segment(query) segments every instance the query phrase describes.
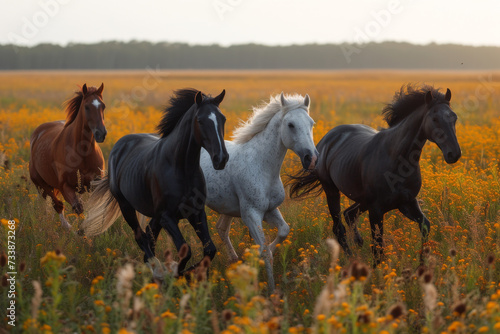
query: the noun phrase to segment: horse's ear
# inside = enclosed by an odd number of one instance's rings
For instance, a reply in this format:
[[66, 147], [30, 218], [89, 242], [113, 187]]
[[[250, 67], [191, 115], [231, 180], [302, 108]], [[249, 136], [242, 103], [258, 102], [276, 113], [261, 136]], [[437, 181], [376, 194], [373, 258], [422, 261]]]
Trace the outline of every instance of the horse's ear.
[[284, 92], [281, 92], [280, 97], [280, 101], [282, 106], [284, 107], [286, 104], [286, 100], [284, 96]]
[[97, 95], [102, 96], [103, 89], [104, 87], [104, 85], [103, 82], [96, 92]]
[[425, 96], [425, 100], [426, 104], [430, 104], [432, 102], [433, 98], [432, 92], [430, 91], [428, 91]]
[[225, 88], [220, 94], [213, 99], [213, 101], [218, 107], [223, 100], [225, 95]]
[[85, 96], [87, 93], [87, 87], [86, 83], [85, 83], [82, 88], [82, 91]]
[[198, 91], [195, 96], [195, 102], [198, 106], [199, 107], [202, 103], [203, 99], [201, 91]]
[[307, 107], [309, 107], [310, 103], [310, 98], [308, 94], [307, 93], [304, 99], [304, 105]]
[[451, 99], [451, 92], [449, 88], [448, 87], [445, 95], [446, 102], [447, 101], [449, 102]]

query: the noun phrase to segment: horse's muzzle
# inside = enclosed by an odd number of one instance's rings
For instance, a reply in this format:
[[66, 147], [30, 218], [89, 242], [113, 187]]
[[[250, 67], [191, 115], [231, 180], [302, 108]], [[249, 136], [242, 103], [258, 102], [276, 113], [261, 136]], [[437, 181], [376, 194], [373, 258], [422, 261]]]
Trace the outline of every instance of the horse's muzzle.
[[461, 150], [459, 150], [456, 152], [450, 151], [444, 154], [444, 158], [447, 164], [453, 164], [455, 163], [460, 159], [461, 155]]
[[229, 154], [225, 154], [221, 156], [220, 156], [216, 154], [216, 155], [213, 156], [212, 160], [213, 168], [216, 170], [220, 170], [224, 169], [229, 158]]
[[102, 131], [100, 130], [96, 130], [94, 133], [94, 135], [96, 142], [100, 143], [104, 142], [105, 138], [107, 134], [107, 132], [106, 130]]
[[312, 154], [306, 154], [301, 161], [304, 169], [309, 170], [314, 170], [316, 166], [316, 163], [318, 159], [318, 152], [316, 152]]

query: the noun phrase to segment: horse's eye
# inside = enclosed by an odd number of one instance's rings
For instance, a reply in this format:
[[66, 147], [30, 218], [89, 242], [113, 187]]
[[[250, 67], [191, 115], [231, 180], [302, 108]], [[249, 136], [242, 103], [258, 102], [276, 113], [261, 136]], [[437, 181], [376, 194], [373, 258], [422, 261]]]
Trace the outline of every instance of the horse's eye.
[[288, 123], [288, 127], [291, 129], [294, 129], [295, 127], [293, 123]]

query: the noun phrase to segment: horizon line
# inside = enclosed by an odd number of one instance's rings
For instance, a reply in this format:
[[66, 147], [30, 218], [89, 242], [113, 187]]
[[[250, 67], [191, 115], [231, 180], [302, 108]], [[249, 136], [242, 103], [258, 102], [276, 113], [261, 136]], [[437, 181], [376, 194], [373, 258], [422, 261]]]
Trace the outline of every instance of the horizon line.
[[148, 43], [153, 45], [164, 44], [178, 44], [192, 46], [215, 46], [223, 48], [252, 45], [267, 47], [282, 47], [305, 46], [330, 46], [355, 45], [390, 44], [405, 44], [424, 47], [429, 46], [457, 46], [477, 48], [500, 48], [500, 45], [482, 45], [464, 44], [452, 42], [446, 43], [430, 42], [425, 44], [405, 41], [390, 40], [382, 41], [374, 41], [363, 43], [347, 42], [347, 41], [335, 43], [334, 42], [326, 43], [315, 42], [305, 43], [279, 44], [272, 44], [252, 42], [237, 43], [225, 45], [220, 43], [194, 43], [183, 41], [155, 41], [135, 39], [126, 40], [113, 39], [94, 42], [68, 42], [66, 43], [42, 42], [32, 45], [24, 45], [8, 43], [6, 44], [0, 43], [0, 46], [11, 46], [19, 48], [34, 48], [43, 45], [50, 45], [63, 47], [63, 48], [75, 45], [94, 45], [110, 43], [132, 44], [135, 43]]

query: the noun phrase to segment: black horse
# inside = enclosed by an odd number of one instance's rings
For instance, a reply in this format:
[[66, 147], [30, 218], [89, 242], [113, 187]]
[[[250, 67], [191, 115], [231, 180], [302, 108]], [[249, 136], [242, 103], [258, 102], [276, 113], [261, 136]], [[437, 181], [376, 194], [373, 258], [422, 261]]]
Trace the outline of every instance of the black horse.
[[383, 115], [390, 128], [377, 131], [365, 125], [340, 125], [329, 131], [317, 145], [319, 160], [313, 172], [304, 171], [291, 178], [291, 197], [300, 197], [309, 194], [320, 194], [322, 188], [326, 194], [329, 208], [333, 221], [333, 232], [346, 253], [352, 255], [346, 240], [346, 230], [341, 222], [340, 211], [340, 191], [356, 203], [344, 210], [344, 217], [349, 226], [354, 229], [355, 242], [361, 246], [363, 241], [356, 227], [357, 217], [368, 209], [372, 237], [374, 241], [372, 248], [376, 264], [380, 263], [383, 253], [383, 217], [386, 212], [397, 209], [408, 218], [418, 223], [423, 237], [422, 244], [426, 241], [430, 227], [430, 223], [422, 212], [416, 199], [421, 187], [421, 175], [419, 163], [422, 149], [427, 140], [436, 143], [442, 152], [445, 160], [449, 164], [455, 163], [462, 155], [456, 135], [455, 125], [457, 117], [450, 107], [451, 92], [448, 88], [445, 95], [430, 86], [415, 87], [408, 85], [395, 94], [393, 102], [384, 108]]
[[[108, 176], [97, 182], [96, 187], [89, 201], [90, 212], [82, 227], [86, 235], [95, 235], [107, 230], [121, 213], [134, 232], [136, 242], [145, 253], [144, 260], [152, 269], [154, 277], [162, 279], [164, 275], [163, 267], [155, 257], [155, 241], [161, 229], [165, 228], [172, 238], [178, 251], [186, 242], [177, 224], [181, 218], [187, 218], [203, 244], [204, 254], [212, 259], [217, 251], [209, 233], [204, 207], [206, 195], [205, 179], [199, 164], [201, 147], [205, 148], [210, 155], [214, 168], [218, 170], [223, 169], [229, 157], [224, 144], [224, 130], [225, 118], [218, 107], [225, 95], [225, 91], [213, 99], [194, 89], [183, 89], [175, 92], [158, 127], [160, 137], [150, 134], [133, 134], [122, 137], [114, 146], [110, 154], [108, 166]], [[177, 269], [178, 274], [182, 276], [192, 251], [188, 248], [187, 256], [181, 259]], [[141, 227], [136, 212], [151, 218], [150, 225]]]

